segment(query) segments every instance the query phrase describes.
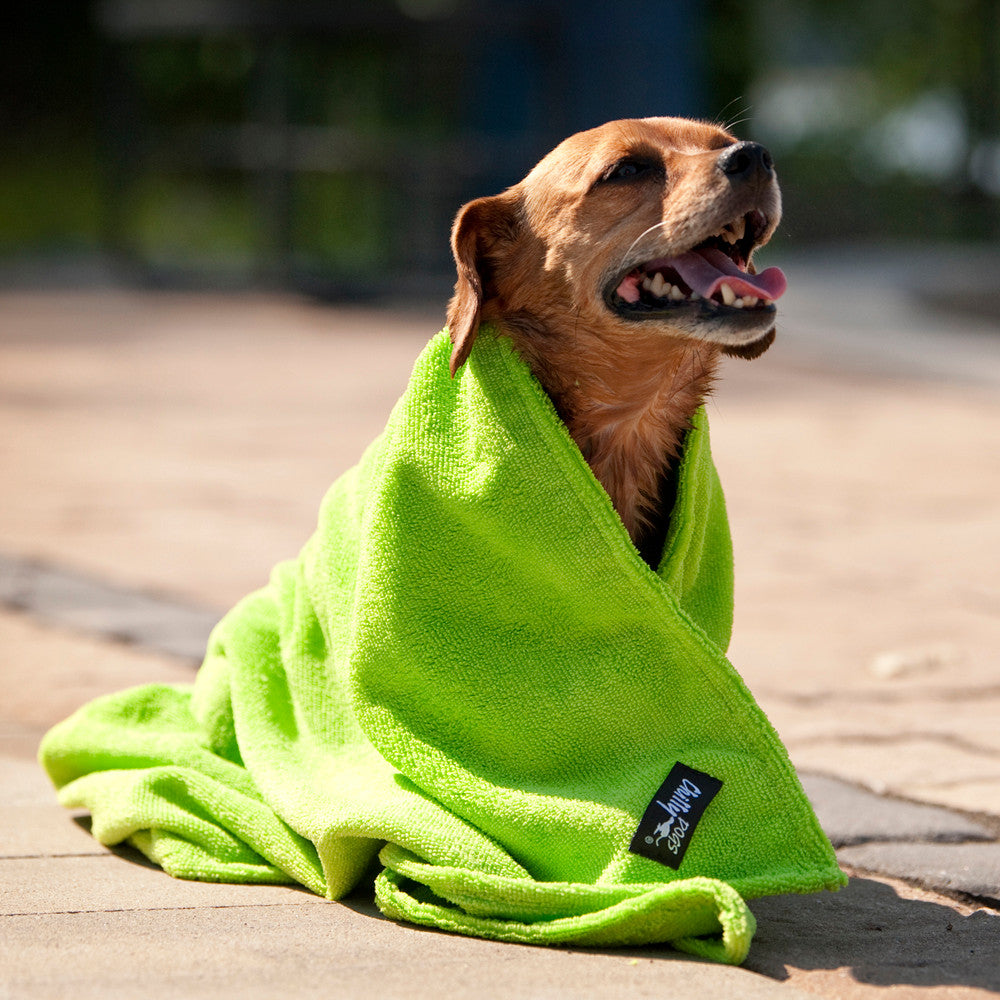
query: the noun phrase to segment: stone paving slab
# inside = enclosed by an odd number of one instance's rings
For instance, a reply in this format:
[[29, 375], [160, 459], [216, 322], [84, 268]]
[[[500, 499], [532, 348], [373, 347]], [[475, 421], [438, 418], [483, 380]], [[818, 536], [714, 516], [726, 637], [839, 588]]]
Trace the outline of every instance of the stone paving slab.
[[917, 736], [941, 741], [962, 739], [960, 744], [983, 755], [1000, 755], [1000, 728], [995, 724], [1000, 712], [1000, 673], [993, 662], [984, 661], [975, 676], [965, 663], [956, 663], [935, 683], [927, 683], [924, 676], [898, 676], [847, 689], [829, 688], [807, 694], [777, 690], [764, 684], [758, 694], [768, 705], [776, 724], [780, 724], [787, 739], [805, 745], [811, 742], [878, 738], [888, 743], [903, 738]]
[[746, 970], [704, 964], [661, 951], [600, 953], [502, 944], [426, 931], [386, 921], [365, 903], [279, 906], [68, 914], [5, 920], [10, 957], [0, 977], [6, 977], [10, 997], [44, 1000], [67, 997], [132, 1000], [136, 997], [198, 999], [230, 995], [263, 1000], [283, 996], [345, 1000], [442, 1000], [581, 1000], [629, 997], [663, 1000], [804, 1000], [809, 994]]
[[338, 475], [353, 464], [384, 424], [423, 346], [443, 325], [443, 307], [425, 312], [325, 308], [297, 297], [54, 292], [41, 296], [0, 292], [0, 361], [5, 391], [0, 397], [0, 423], [4, 428], [5, 487], [0, 494], [0, 550], [142, 591], [169, 593], [203, 607], [225, 609], [266, 582], [273, 564], [296, 554], [315, 526], [321, 496]]
[[[13, 858], [28, 859], [43, 857], [63, 857], [104, 856], [109, 852], [89, 834], [89, 824], [80, 813], [68, 811], [54, 802], [54, 793], [49, 789], [53, 801], [48, 805], [23, 805], [5, 806], [3, 827], [0, 836], [0, 861]], [[0, 757], [0, 767], [7, 763]]]
[[[81, 911], [6, 917], [3, 922], [10, 960], [2, 966], [21, 996], [119, 996], [131, 990], [154, 996], [208, 996], [224, 987], [257, 996], [274, 995], [274, 989], [310, 996], [321, 987], [336, 996], [432, 996], [507, 996], [604, 997], [613, 995], [660, 997], [802, 997], [803, 992], [845, 998], [882, 996], [888, 986], [895, 996], [918, 996], [934, 1000], [1000, 991], [996, 946], [1000, 917], [895, 883], [857, 877], [841, 893], [765, 899], [752, 903], [760, 925], [746, 967], [737, 970], [694, 962], [667, 950], [651, 948], [604, 953], [523, 947], [462, 938], [384, 920], [366, 895], [354, 896], [343, 904], [320, 901], [245, 905], [232, 901], [190, 907], [190, 899], [157, 897], [151, 907], [98, 909], [85, 905]], [[93, 890], [94, 878], [79, 881], [74, 903]], [[174, 881], [162, 873], [149, 870], [150, 884]], [[131, 888], [137, 881], [132, 873], [113, 881]], [[180, 882], [181, 890], [221, 888]], [[257, 893], [278, 894], [281, 888], [257, 887]], [[122, 958], [141, 954], [141, 963]]]
[[105, 855], [108, 851], [90, 836], [87, 826], [72, 821], [74, 814], [57, 804], [53, 787], [40, 767], [34, 760], [0, 752], [0, 800], [3, 804], [0, 832], [0, 860], [8, 858], [33, 858], [55, 856]]
[[[25, 804], [4, 815], [4, 830], [14, 823], [38, 830], [43, 841], [34, 846], [35, 857], [0, 861], [0, 877], [27, 909], [65, 907], [78, 913], [33, 913], [3, 919], [4, 934], [14, 957], [13, 996], [124, 996], [137, 990], [152, 996], [214, 996], [229, 982], [251, 997], [272, 996], [279, 985], [306, 997], [336, 981], [339, 996], [370, 996], [373, 982], [384, 997], [442, 995], [588, 997], [618, 995], [659, 997], [718, 996], [824, 995], [847, 999], [881, 996], [890, 984], [894, 996], [909, 996], [907, 983], [925, 1000], [950, 1000], [1000, 992], [1000, 983], [969, 952], [986, 952], [997, 942], [997, 927], [955, 901], [878, 878], [855, 878], [842, 893], [760, 900], [752, 904], [761, 922], [748, 968], [769, 978], [739, 978], [746, 972], [692, 964], [668, 952], [609, 953], [604, 965], [582, 968], [580, 954], [560, 952], [557, 959], [538, 958], [541, 951], [452, 938], [385, 922], [363, 893], [344, 907], [283, 887], [234, 887], [175, 881], [126, 850], [133, 863], [96, 845], [66, 811], [37, 805], [48, 795], [46, 779], [30, 760], [16, 760], [0, 768], [10, 800]], [[877, 836], [883, 800], [843, 783], [806, 777], [812, 796], [822, 804], [827, 793], [837, 814], [845, 800], [876, 814], [861, 830]], [[911, 927], [916, 945], [902, 949], [894, 943], [890, 962], [882, 954], [885, 926]], [[60, 852], [59, 837], [71, 834], [101, 857], [37, 857]], [[954, 831], [953, 817], [920, 812], [926, 830], [945, 836]], [[372, 942], [372, 952], [355, 957], [344, 936]], [[246, 892], [261, 893], [255, 906], [241, 904]], [[381, 947], [402, 965], [387, 964], [376, 948]], [[940, 932], [949, 923], [959, 928], [959, 938]], [[175, 967], [178, 952], [189, 961], [182, 972]], [[51, 949], [59, 948], [64, 958], [53, 967]], [[143, 956], [141, 963], [121, 961], [129, 953]], [[327, 970], [314, 981], [303, 970]], [[411, 958], [405, 936], [416, 935]], [[294, 901], [272, 904], [277, 893]], [[131, 906], [126, 919], [114, 910]], [[312, 916], [306, 909], [330, 907]], [[219, 943], [206, 952], [205, 939]]]
[[[1000, 615], [995, 553], [1000, 547], [1000, 406], [989, 366], [951, 366], [951, 375], [981, 374], [991, 390], [927, 379], [957, 341], [926, 323], [907, 341], [909, 318], [851, 280], [853, 339], [842, 340], [824, 301], [842, 303], [825, 272], [817, 308], [799, 309], [791, 297], [777, 344], [759, 363], [729, 362], [712, 405], [713, 447], [727, 493], [737, 557], [736, 629], [730, 656], [792, 750], [796, 763], [848, 782], [813, 781], [817, 809], [845, 851], [911, 878], [899, 848], [925, 847], [955, 866], [927, 880], [940, 885], [969, 861], [987, 871], [996, 841], [949, 841], [995, 829], [990, 818], [928, 812], [869, 794], [849, 783], [1000, 817], [999, 683]], [[5, 463], [12, 472], [0, 497], [0, 548], [16, 560], [0, 566], [0, 590], [23, 599], [23, 566], [53, 568], [51, 615], [44, 624], [0, 610], [5, 696], [0, 703], [0, 769], [12, 760], [30, 767], [40, 733], [92, 696], [140, 682], [191, 679], [188, 664], [139, 646], [108, 642], [98, 633], [156, 637], [145, 596], [118, 620], [99, 600], [69, 630], [73, 587], [95, 581], [108, 594], [172, 594], [176, 606], [223, 609], [263, 582], [274, 562], [294, 554], [311, 531], [322, 492], [380, 429], [421, 345], [438, 327], [440, 317], [324, 309], [267, 297], [8, 295], [0, 296]], [[235, 981], [250, 995], [309, 994], [312, 968], [324, 968], [322, 990], [407, 995], [545, 996], [678, 995], [662, 968], [705, 970], [697, 996], [754, 995], [750, 989], [796, 990], [836, 997], [963, 997], [997, 992], [997, 914], [882, 877], [864, 876], [841, 893], [755, 902], [761, 925], [748, 966], [782, 983], [670, 958], [585, 955], [612, 963], [581, 969], [573, 952], [522, 966], [537, 950], [452, 939], [382, 922], [367, 903], [210, 906], [10, 917], [25, 995], [214, 995]], [[52, 858], [84, 831], [18, 771], [22, 803], [0, 818], [0, 842], [13, 821], [37, 854], [0, 860], [23, 881], [62, 878], [86, 906], [87, 879], [62, 872], [107, 871], [104, 892], [138, 881], [151, 899], [166, 875], [107, 853]], [[917, 347], [923, 381], [900, 376], [887, 345]], [[205, 621], [187, 630], [191, 651], [203, 644]], [[874, 337], [882, 354], [874, 368], [861, 356]], [[167, 894], [180, 905], [192, 886], [174, 883]], [[353, 939], [378, 942], [372, 951], [351, 951]], [[176, 954], [194, 956], [191, 971], [177, 969]], [[886, 832], [930, 842], [881, 841]], [[619, 977], [623, 957], [641, 972]], [[110, 953], [104, 943], [121, 938], [128, 946]], [[385, 954], [410, 956], [398, 966], [385, 963]]]
[[0, 780], [0, 794], [5, 805], [13, 807], [51, 805], [54, 801], [54, 790], [43, 770], [33, 758], [25, 758], [4, 753], [0, 758], [2, 769]]
[[47, 729], [95, 697], [143, 683], [191, 683], [195, 675], [190, 663], [137, 647], [42, 623], [27, 615], [0, 608], [0, 648], [2, 655], [3, 696], [0, 700], [0, 749], [5, 736], [17, 739], [26, 758], [33, 760], [38, 741]]
[[996, 771], [992, 771], [973, 779], [949, 782], [940, 786], [929, 785], [925, 783], [915, 786], [900, 785], [898, 792], [902, 795], [973, 812], [988, 810], [993, 817], [998, 813], [997, 804], [999, 779]]
[[2, 889], [0, 896], [0, 915], [14, 915], [120, 911], [127, 910], [218, 908], [236, 906], [321, 905], [325, 901], [301, 887], [246, 885], [199, 882], [172, 878], [144, 859], [140, 853], [128, 847], [117, 847], [98, 856], [10, 858], [1, 863]]
[[805, 990], [830, 997], [872, 1000], [877, 997], [952, 998], [995, 995], [1000, 989], [1000, 913], [970, 905], [965, 905], [892, 879], [854, 875], [847, 887], [834, 894], [772, 897], [750, 903], [758, 921], [758, 931], [745, 967], [791, 983]]
[[[995, 908], [1000, 908], [1000, 842], [951, 844], [897, 843], [873, 843], [844, 848], [838, 852], [838, 859], [842, 864], [862, 870], [872, 871], [908, 880], [927, 887], [970, 895]], [[1000, 919], [998, 919], [995, 957], [1000, 968]]]
[[[873, 841], [956, 841], [995, 840], [995, 830], [951, 810], [882, 797], [832, 777], [804, 774], [803, 782], [815, 805], [822, 825], [837, 847]], [[70, 843], [85, 840], [58, 822], [56, 835], [44, 828], [32, 834], [30, 819], [54, 819], [54, 811], [42, 810], [35, 814], [19, 813], [17, 832], [0, 851], [8, 856], [35, 856], [41, 843], [50, 854], [96, 853], [92, 846], [74, 848]], [[127, 606], [129, 596], [76, 573], [71, 593], [79, 595], [79, 609], [100, 608], [100, 613], [89, 620], [91, 631], [114, 639], [115, 631], [106, 632], [109, 622], [116, 621], [116, 604], [120, 601]], [[989, 900], [998, 895], [995, 889], [983, 885], [963, 869], [951, 870], [946, 860], [957, 855], [939, 855], [930, 872], [923, 869], [913, 875], [921, 884], [968, 892]], [[149, 597], [144, 598], [148, 621], [155, 623], [158, 616], [179, 621], [178, 634], [203, 642], [205, 624], [192, 616], [178, 615], [175, 602]], [[866, 869], [907, 877], [906, 858], [892, 845], [882, 845], [877, 852], [868, 852], [865, 864], [849, 853], [844, 860]], [[21, 589], [23, 609], [36, 612], [36, 600], [40, 601], [39, 615], [66, 624], [83, 624], [87, 619], [62, 618], [59, 603], [36, 597], [37, 590]], [[31, 784], [30, 800], [41, 803], [51, 802], [51, 794], [34, 764], [14, 770], [11, 776], [22, 775], [25, 784]], [[143, 646], [155, 640], [156, 627], [149, 633], [138, 632], [134, 638]], [[52, 681], [43, 670], [35, 669], [31, 679], [36, 686]], [[858, 757], [864, 774], [870, 773], [872, 755]], [[11, 789], [13, 803], [25, 794], [18, 788]], [[850, 753], [839, 763], [849, 773]], [[52, 641], [43, 629], [32, 637]], [[154, 674], [160, 661], [155, 658], [150, 661]], [[43, 687], [36, 688], [37, 698], [45, 698]], [[6, 624], [9, 631], [13, 623], [8, 613]], [[92, 601], [87, 595], [93, 591], [97, 596]], [[190, 680], [190, 671], [180, 676]], [[46, 587], [43, 579], [38, 589]]]
[[222, 614], [171, 599], [111, 585], [83, 574], [0, 553], [0, 606], [26, 610], [40, 619], [125, 643], [141, 645], [145, 649], [198, 663], [202, 660], [208, 636]]
[[7, 720], [0, 720], [0, 763], [6, 764], [9, 759], [34, 762], [42, 734], [38, 729]]
[[941, 843], [959, 843], [969, 841], [996, 841], [995, 832], [985, 824], [948, 809], [881, 796], [838, 779], [823, 775], [804, 773], [800, 775], [804, 789], [813, 805], [821, 825], [835, 847], [840, 848], [875, 841], [917, 841]]
[[878, 793], [886, 792], [942, 805], [957, 805], [950, 791], [955, 785], [978, 781], [982, 782], [982, 792], [973, 808], [1000, 817], [1000, 756], [964, 744], [961, 740], [914, 735], [889, 739], [877, 735], [867, 736], [859, 734], [855, 739], [800, 741], [788, 740], [788, 749], [794, 764], [801, 770], [828, 770], [835, 760], [836, 772], [843, 777], [868, 786]]

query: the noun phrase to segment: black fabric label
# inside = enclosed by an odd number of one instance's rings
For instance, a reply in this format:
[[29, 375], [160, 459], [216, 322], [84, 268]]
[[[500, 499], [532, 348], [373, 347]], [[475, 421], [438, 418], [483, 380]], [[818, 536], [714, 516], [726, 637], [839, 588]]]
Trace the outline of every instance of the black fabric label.
[[633, 853], [661, 863], [677, 870], [680, 865], [702, 815], [722, 786], [723, 781], [677, 762], [647, 808], [632, 839], [629, 850]]

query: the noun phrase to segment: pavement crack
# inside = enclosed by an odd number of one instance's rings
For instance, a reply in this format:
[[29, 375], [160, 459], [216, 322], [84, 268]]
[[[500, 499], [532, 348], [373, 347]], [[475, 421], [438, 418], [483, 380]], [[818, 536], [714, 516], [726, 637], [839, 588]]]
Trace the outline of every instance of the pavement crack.
[[845, 689], [803, 692], [798, 692], [762, 687], [755, 687], [757, 700], [762, 702], [770, 700], [799, 707], [825, 707], [832, 703], [856, 703], [859, 697], [872, 704], [902, 704], [921, 701], [948, 702], [958, 702], [996, 698], [1000, 698], [1000, 683], [973, 687], [953, 688], [925, 688], [901, 690], [871, 690]]
[[920, 788], [926, 791], [931, 789], [946, 790], [952, 788], [958, 788], [969, 784], [970, 780], [975, 783], [982, 782], [1000, 782], [1000, 771], [993, 774], [977, 775], [973, 780], [967, 777], [949, 780], [924, 780], [920, 782]]
[[114, 855], [96, 851], [90, 851], [88, 852], [48, 853], [24, 854], [8, 854], [0, 857], [0, 864], [7, 861], [60, 859], [69, 858], [93, 858], [114, 857]]
[[1000, 760], [1000, 751], [953, 734], [919, 730], [913, 730], [900, 733], [884, 734], [861, 732], [829, 734], [798, 738], [786, 738], [786, 744], [790, 747], [804, 747], [828, 744], [852, 744], [885, 745], [901, 744], [916, 741], [927, 741], [979, 756]]
[[59, 911], [22, 911], [3, 914], [3, 918], [20, 917], [45, 917], [71, 915], [133, 913], [216, 910], [249, 909], [283, 907], [297, 907], [327, 902], [319, 897], [316, 902], [304, 900], [300, 901], [265, 903], [244, 903], [173, 906], [71, 909]]

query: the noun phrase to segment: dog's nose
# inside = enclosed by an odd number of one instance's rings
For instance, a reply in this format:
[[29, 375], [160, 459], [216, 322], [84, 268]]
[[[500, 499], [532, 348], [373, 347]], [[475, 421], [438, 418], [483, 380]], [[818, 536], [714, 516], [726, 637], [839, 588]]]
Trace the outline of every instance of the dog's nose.
[[717, 160], [717, 167], [733, 181], [748, 181], [754, 179], [770, 179], [774, 174], [773, 160], [769, 151], [761, 144], [749, 141], [742, 141], [724, 150]]

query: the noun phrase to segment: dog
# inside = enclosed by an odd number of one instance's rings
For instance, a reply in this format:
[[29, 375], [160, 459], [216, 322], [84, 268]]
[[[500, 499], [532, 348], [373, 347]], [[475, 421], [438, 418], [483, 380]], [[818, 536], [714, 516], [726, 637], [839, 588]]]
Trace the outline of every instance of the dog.
[[661, 556], [673, 500], [671, 478], [693, 415], [711, 391], [720, 355], [758, 358], [775, 339], [775, 301], [785, 290], [785, 277], [776, 267], [757, 274], [752, 262], [754, 251], [769, 241], [781, 219], [781, 197], [771, 156], [763, 145], [742, 140], [714, 124], [675, 118], [618, 120], [569, 137], [541, 160], [522, 181], [501, 194], [468, 202], [458, 213], [451, 234], [458, 279], [446, 314], [452, 344], [451, 375], [465, 363], [482, 323], [495, 324], [530, 366], [611, 501], [642, 558], [655, 568]]

